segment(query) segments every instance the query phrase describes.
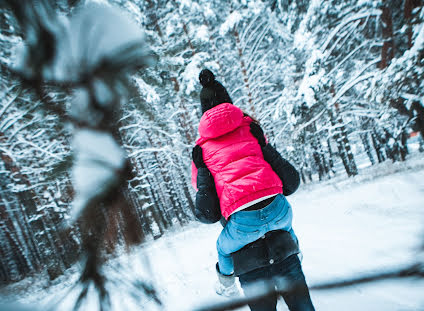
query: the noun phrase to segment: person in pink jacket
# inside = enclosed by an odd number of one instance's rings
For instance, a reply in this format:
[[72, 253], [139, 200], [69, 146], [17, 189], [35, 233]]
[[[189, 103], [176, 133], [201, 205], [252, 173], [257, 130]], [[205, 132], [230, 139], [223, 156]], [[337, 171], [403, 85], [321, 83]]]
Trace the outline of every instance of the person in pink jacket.
[[[292, 209], [286, 198], [296, 190], [300, 182], [299, 175], [295, 168], [278, 153], [266, 140], [262, 130], [258, 123], [233, 104], [225, 88], [216, 79], [211, 70], [203, 69], [198, 77], [203, 87], [200, 96], [203, 115], [199, 124], [199, 137], [193, 150], [192, 179], [193, 186], [198, 190], [196, 194], [195, 215], [201, 222], [214, 223], [221, 219], [224, 227], [217, 240], [218, 261], [216, 268], [219, 279], [224, 288], [235, 288], [234, 275], [238, 276], [245, 293], [249, 291], [248, 287], [254, 279], [270, 279], [268, 270], [271, 265], [277, 269], [274, 273], [278, 275], [281, 269], [286, 271], [283, 276], [295, 275], [296, 289], [300, 281], [302, 290], [291, 291], [285, 298], [290, 310], [313, 310], [312, 304], [297, 254], [299, 253], [298, 240], [292, 228]], [[275, 310], [276, 300], [272, 298], [268, 301], [263, 301], [258, 305], [249, 305], [252, 310]]]

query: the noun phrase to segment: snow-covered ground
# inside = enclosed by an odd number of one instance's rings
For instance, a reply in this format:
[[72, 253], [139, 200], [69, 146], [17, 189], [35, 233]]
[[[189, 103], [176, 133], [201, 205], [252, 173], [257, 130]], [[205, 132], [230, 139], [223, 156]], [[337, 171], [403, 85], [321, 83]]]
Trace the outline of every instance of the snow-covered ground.
[[[302, 263], [307, 281], [310, 285], [341, 278], [359, 276], [363, 274], [401, 266], [424, 257], [418, 250], [424, 245], [424, 159], [416, 158], [406, 163], [395, 164], [387, 163], [366, 169], [359, 176], [350, 179], [338, 178], [322, 183], [302, 186], [296, 193], [288, 198], [294, 210], [294, 228], [299, 238], [304, 258]], [[162, 310], [192, 310], [196, 307], [226, 299], [215, 294], [214, 285], [216, 278], [214, 268], [216, 260], [215, 241], [221, 229], [220, 224], [208, 225], [193, 223], [185, 228], [170, 232], [160, 239], [148, 242], [128, 256], [124, 256], [119, 259], [121, 263], [131, 268], [133, 278], [140, 274], [153, 279], [164, 305]], [[310, 291], [316, 310], [382, 310], [387, 311], [424, 310], [424, 281], [405, 279], [379, 282], [336, 290]], [[59, 284], [49, 288], [20, 294], [22, 301], [41, 304], [64, 293], [66, 286]], [[114, 291], [111, 298], [117, 310], [132, 310], [130, 302], [123, 298], [123, 293]], [[58, 310], [67, 310], [71, 297], [69, 297], [59, 306]], [[139, 298], [145, 310], [154, 310], [149, 303]], [[66, 279], [65, 285], [76, 279], [71, 273]], [[287, 310], [282, 300], [278, 306], [278, 310]], [[92, 306], [83, 309], [92, 311]], [[150, 272], [145, 271], [150, 264]]]
[[[339, 181], [331, 180], [327, 183], [302, 187], [298, 192], [288, 198], [294, 210], [294, 228], [299, 238], [304, 258], [302, 264], [308, 283], [312, 285], [322, 281], [346, 277], [358, 276], [365, 272], [380, 271], [390, 267], [396, 267], [417, 259], [419, 247], [424, 244], [424, 169], [414, 165], [414, 169], [375, 178], [373, 176], [402, 169], [388, 162], [380, 166], [380, 170], [370, 169], [366, 175], [349, 180]], [[213, 285], [215, 281], [214, 266], [216, 261], [215, 240], [221, 229], [220, 225], [194, 224], [183, 231], [171, 234], [147, 247], [156, 277], [163, 289], [167, 310], [190, 310], [190, 306], [196, 306], [221, 299], [214, 294]], [[424, 281], [398, 280], [358, 286], [340, 290], [314, 291], [310, 293], [317, 310], [424, 310]], [[282, 300], [277, 310], [287, 310]]]

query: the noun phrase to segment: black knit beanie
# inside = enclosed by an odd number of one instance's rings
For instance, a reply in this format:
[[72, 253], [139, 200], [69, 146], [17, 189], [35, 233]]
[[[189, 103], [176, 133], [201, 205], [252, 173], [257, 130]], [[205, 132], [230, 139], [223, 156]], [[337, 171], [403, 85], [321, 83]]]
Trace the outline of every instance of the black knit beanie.
[[219, 81], [215, 80], [215, 76], [211, 71], [207, 69], [203, 69], [199, 75], [199, 81], [203, 87], [200, 94], [200, 98], [202, 111], [202, 114], [208, 110], [220, 104], [225, 103], [233, 103], [227, 91], [223, 85]]

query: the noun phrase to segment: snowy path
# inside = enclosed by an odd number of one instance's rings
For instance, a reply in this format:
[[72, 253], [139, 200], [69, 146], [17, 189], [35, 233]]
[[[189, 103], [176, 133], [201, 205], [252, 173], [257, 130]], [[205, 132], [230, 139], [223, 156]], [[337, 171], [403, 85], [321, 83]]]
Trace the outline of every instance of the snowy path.
[[[386, 267], [391, 267], [411, 261], [417, 256], [417, 248], [423, 242], [424, 232], [424, 170], [414, 172], [398, 173], [363, 183], [349, 182], [337, 187], [333, 185], [306, 187], [289, 198], [294, 210], [294, 228], [299, 237], [304, 256], [303, 267], [308, 283], [312, 284], [333, 278], [359, 275], [356, 273], [378, 271]], [[215, 240], [221, 229], [219, 224], [213, 225], [194, 224], [183, 231], [170, 234], [146, 247], [150, 258], [156, 281], [162, 288], [162, 293], [167, 310], [188, 310], [203, 303], [223, 299], [214, 293], [213, 286], [215, 281], [214, 266], [216, 261], [215, 248]], [[364, 286], [357, 286], [341, 290], [311, 292], [312, 297], [317, 310], [424, 310], [424, 282], [406, 280], [402, 281], [387, 281]], [[283, 302], [278, 305], [278, 310], [287, 310]]]
[[[364, 272], [380, 271], [386, 267], [395, 267], [412, 261], [419, 255], [417, 251], [424, 239], [424, 161], [413, 169], [374, 179], [372, 170], [353, 179], [330, 180], [326, 183], [302, 186], [298, 192], [288, 198], [294, 209], [294, 228], [300, 240], [300, 245], [304, 255], [303, 268], [309, 285], [328, 280], [356, 276]], [[206, 225], [194, 222], [183, 230], [179, 229], [155, 241], [150, 241], [129, 256], [122, 256], [119, 260], [129, 271], [118, 271], [119, 275], [128, 272], [132, 278], [138, 279], [143, 275], [148, 278], [152, 276], [164, 304], [164, 311], [190, 311], [196, 307], [225, 299], [215, 294], [214, 285], [216, 278], [214, 268], [216, 260], [215, 241], [221, 229], [220, 224]], [[317, 311], [372, 311], [391, 311], [424, 310], [424, 281], [403, 280], [382, 282], [330, 291], [311, 291], [312, 298]], [[17, 299], [24, 303], [35, 303], [40, 307], [52, 299], [58, 299], [77, 278], [75, 272], [69, 271], [68, 275], [57, 279], [57, 285], [48, 287], [29, 278], [20, 284], [35, 283], [33, 287], [21, 292], [19, 283], [11, 289]], [[125, 288], [111, 291], [114, 310], [136, 311], [140, 309], [129, 302], [124, 294]], [[66, 297], [56, 310], [65, 311], [69, 310], [75, 294]], [[138, 300], [144, 306], [143, 310], [159, 310], [151, 307], [141, 296]], [[96, 310], [92, 298], [89, 305], [81, 309], [89, 311]], [[278, 311], [287, 310], [283, 301], [278, 304]], [[151, 271], [146, 273], [146, 253]], [[382, 174], [381, 167], [376, 172]], [[250, 310], [246, 306], [242, 311]]]

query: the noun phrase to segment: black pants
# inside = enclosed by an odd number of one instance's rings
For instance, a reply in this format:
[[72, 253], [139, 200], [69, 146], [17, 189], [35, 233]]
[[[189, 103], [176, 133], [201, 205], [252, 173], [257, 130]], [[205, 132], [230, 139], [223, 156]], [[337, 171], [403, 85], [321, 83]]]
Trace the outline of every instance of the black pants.
[[[278, 289], [285, 285], [281, 282], [287, 282], [291, 285], [289, 290], [283, 293], [283, 297], [290, 311], [315, 311], [310, 297], [309, 292], [301, 266], [300, 262], [297, 255], [293, 255], [279, 263], [274, 264], [248, 272], [239, 276], [240, 283], [246, 296], [255, 295], [257, 292], [258, 288], [253, 285], [259, 281], [272, 283], [270, 284]], [[249, 304], [250, 309], [253, 311], [276, 311], [277, 299], [279, 298], [275, 296], [271, 296], [261, 300], [261, 301]]]

